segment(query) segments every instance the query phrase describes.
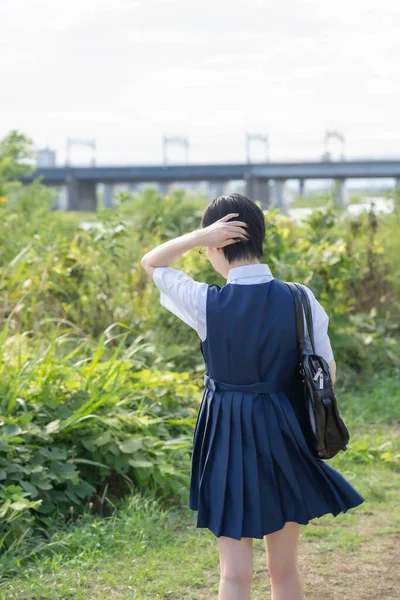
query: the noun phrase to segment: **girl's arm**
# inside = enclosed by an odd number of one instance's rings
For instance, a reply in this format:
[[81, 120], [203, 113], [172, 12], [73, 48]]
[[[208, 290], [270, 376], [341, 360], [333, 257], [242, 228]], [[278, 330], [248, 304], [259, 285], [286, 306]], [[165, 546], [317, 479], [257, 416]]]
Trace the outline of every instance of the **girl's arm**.
[[335, 384], [336, 380], [336, 363], [334, 359], [329, 363], [329, 365], [332, 379], [332, 383]]
[[181, 255], [194, 247], [202, 245], [202, 230], [196, 230], [165, 242], [148, 252], [141, 258], [141, 265], [151, 278], [155, 268], [161, 266], [168, 266]]
[[168, 266], [182, 254], [187, 251], [197, 246], [204, 245], [211, 247], [223, 247], [241, 240], [242, 239], [248, 239], [244, 227], [248, 227], [246, 223], [242, 221], [228, 221], [232, 218], [240, 213], [229, 213], [217, 221], [207, 227], [198, 229], [165, 242], [148, 252], [142, 257], [141, 264], [145, 271], [152, 277], [155, 267], [164, 266]]

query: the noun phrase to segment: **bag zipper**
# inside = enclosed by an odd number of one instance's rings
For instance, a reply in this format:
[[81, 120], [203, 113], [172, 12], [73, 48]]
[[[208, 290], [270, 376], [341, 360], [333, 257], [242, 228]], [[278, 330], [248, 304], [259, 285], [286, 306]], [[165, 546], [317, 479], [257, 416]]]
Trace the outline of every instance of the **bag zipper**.
[[313, 378], [314, 381], [316, 381], [322, 372], [322, 368], [320, 367], [319, 367], [314, 377]]

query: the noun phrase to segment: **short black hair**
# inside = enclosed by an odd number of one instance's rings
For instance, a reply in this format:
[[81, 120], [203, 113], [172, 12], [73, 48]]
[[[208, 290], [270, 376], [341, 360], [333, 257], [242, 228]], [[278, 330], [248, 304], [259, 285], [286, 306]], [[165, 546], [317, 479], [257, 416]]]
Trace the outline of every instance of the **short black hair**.
[[262, 259], [263, 253], [263, 244], [265, 237], [265, 221], [264, 214], [260, 207], [253, 201], [247, 197], [239, 193], [233, 193], [227, 196], [219, 196], [210, 202], [202, 216], [201, 227], [206, 227], [217, 221], [221, 218], [230, 213], [240, 213], [230, 220], [237, 220], [244, 221], [247, 225], [248, 240], [242, 239], [238, 242], [222, 247], [226, 259], [230, 263], [242, 259], [251, 259], [253, 258]]

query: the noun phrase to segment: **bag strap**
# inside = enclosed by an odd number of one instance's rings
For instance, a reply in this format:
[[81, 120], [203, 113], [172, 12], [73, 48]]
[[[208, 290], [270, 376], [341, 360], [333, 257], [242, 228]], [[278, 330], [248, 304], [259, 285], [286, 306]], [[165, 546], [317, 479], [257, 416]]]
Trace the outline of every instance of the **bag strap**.
[[300, 358], [303, 355], [305, 346], [305, 339], [304, 320], [303, 311], [306, 319], [307, 330], [310, 339], [313, 352], [315, 355], [315, 347], [311, 307], [308, 295], [300, 284], [293, 282], [284, 282], [288, 285], [292, 292], [295, 300], [296, 316], [296, 326], [298, 349], [300, 353]]
[[296, 324], [296, 335], [299, 360], [303, 357], [305, 341], [304, 338], [304, 329], [303, 310], [301, 298], [300, 293], [296, 285], [292, 282], [285, 282], [290, 289], [294, 297], [295, 302]]
[[307, 327], [308, 334], [311, 342], [312, 349], [314, 354], [316, 354], [315, 347], [314, 335], [313, 326], [313, 322], [311, 308], [309, 297], [304, 288], [304, 287], [297, 283], [295, 283], [296, 287], [298, 288], [303, 299], [303, 307], [305, 312]]

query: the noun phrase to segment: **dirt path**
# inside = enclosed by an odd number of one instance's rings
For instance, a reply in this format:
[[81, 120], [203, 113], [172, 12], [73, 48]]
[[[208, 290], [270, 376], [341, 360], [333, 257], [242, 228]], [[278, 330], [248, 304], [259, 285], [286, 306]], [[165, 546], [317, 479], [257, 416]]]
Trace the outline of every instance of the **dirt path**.
[[356, 551], [343, 553], [329, 552], [322, 555], [313, 544], [304, 544], [299, 550], [299, 563], [304, 583], [305, 597], [309, 600], [400, 600], [400, 534], [385, 536], [378, 535], [373, 539], [365, 540]]
[[[357, 524], [348, 524], [349, 544], [343, 548], [337, 547], [323, 537], [302, 535], [299, 544], [298, 560], [303, 583], [305, 600], [400, 600], [400, 489], [393, 491], [398, 509], [397, 517], [386, 510], [365, 511]], [[254, 575], [252, 589], [252, 600], [269, 600], [271, 596], [270, 580], [266, 565], [265, 551], [263, 542], [258, 540], [253, 543], [254, 555]], [[210, 600], [210, 590], [217, 598], [218, 578], [216, 571], [204, 575], [205, 588], [209, 591], [198, 590], [194, 595], [191, 591], [182, 596], [182, 600]], [[352, 536], [354, 536], [354, 543], [352, 548]]]

